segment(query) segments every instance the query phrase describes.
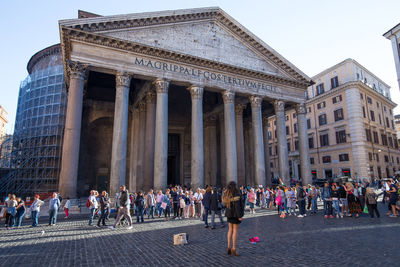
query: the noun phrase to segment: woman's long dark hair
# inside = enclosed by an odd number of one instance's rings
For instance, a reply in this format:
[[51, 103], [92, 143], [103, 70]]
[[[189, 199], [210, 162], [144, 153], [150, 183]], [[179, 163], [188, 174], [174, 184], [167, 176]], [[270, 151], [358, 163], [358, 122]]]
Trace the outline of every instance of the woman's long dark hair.
[[222, 200], [223, 204], [223, 205], [229, 208], [230, 206], [232, 197], [240, 193], [237, 187], [236, 182], [232, 181], [228, 184], [226, 191], [225, 189]]

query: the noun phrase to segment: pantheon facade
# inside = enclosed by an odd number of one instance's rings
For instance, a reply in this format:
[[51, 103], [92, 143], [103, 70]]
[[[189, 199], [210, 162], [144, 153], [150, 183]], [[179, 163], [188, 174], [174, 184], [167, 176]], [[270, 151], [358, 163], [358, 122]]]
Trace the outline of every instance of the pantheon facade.
[[276, 127], [278, 140], [279, 174], [287, 184], [289, 167], [285, 123], [285, 109], [295, 108], [298, 116], [299, 151], [301, 176], [304, 182], [311, 182], [305, 103], [305, 91], [312, 82], [310, 78], [257, 37], [219, 8], [200, 8], [110, 16], [101, 16], [81, 11], [79, 18], [59, 21], [62, 54], [68, 94], [59, 189], [63, 196], [76, 197], [90, 189], [107, 190], [114, 194], [121, 184], [127, 184], [130, 190], [162, 189], [174, 184], [189, 185], [195, 188], [207, 185], [225, 186], [229, 181], [235, 181], [240, 185], [267, 185], [271, 183], [268, 141], [265, 143], [269, 117], [276, 114]]

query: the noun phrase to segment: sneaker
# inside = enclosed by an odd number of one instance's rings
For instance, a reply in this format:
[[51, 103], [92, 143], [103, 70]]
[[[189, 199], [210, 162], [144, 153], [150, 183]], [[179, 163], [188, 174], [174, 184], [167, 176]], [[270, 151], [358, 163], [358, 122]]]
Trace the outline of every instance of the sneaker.
[[207, 228], [210, 226], [206, 225], [203, 227]]
[[331, 219], [335, 217], [332, 215], [330, 215], [329, 218], [331, 218]]
[[296, 216], [299, 218], [303, 218], [304, 216], [300, 214]]
[[396, 218], [397, 216], [392, 214], [388, 216], [391, 218]]
[[325, 220], [327, 218], [329, 217], [326, 215], [324, 215]]
[[213, 225], [210, 229], [212, 230], [216, 229]]
[[113, 230], [117, 229], [113, 226], [109, 226], [108, 228], [112, 230]]
[[134, 227], [130, 226], [126, 228], [129, 230], [133, 228]]
[[308, 216], [306, 215], [308, 214], [304, 214], [304, 217]]

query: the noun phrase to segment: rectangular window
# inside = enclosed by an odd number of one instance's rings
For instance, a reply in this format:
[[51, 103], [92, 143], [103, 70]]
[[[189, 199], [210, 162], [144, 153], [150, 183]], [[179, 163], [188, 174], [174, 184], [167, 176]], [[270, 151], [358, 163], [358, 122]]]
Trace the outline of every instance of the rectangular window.
[[286, 135], [289, 135], [290, 133], [289, 126], [286, 126]]
[[365, 108], [363, 105], [362, 109], [363, 113], [363, 117], [366, 118], [366, 115]]
[[321, 126], [327, 124], [326, 114], [322, 114], [318, 116], [319, 120], [319, 125]]
[[307, 119], [307, 129], [311, 129], [311, 120], [309, 119]]
[[390, 125], [388, 117], [386, 117], [386, 125], [389, 129], [390, 127]]
[[372, 141], [371, 133], [370, 129], [365, 129], [366, 137], [367, 141], [370, 142]]
[[310, 164], [314, 165], [315, 163], [314, 158], [312, 156], [310, 159]]
[[290, 142], [287, 142], [287, 147], [289, 153], [291, 150]]
[[388, 138], [389, 144], [389, 146], [393, 148], [393, 140], [391, 136], [389, 136]]
[[326, 102], [324, 101], [317, 104], [317, 109], [321, 109], [326, 107]]
[[341, 131], [336, 131], [336, 143], [338, 144], [342, 143], [346, 143], [346, 131], [344, 130], [339, 130]]
[[377, 108], [379, 108], [379, 102], [376, 102]]
[[316, 87], [316, 94], [317, 96], [324, 93], [324, 85], [322, 82], [320, 85], [319, 83]]
[[379, 161], [379, 154], [377, 153], [375, 153], [375, 159], [378, 163]]
[[322, 158], [322, 162], [325, 163], [330, 163], [331, 161], [331, 157], [329, 156], [323, 156]]
[[373, 134], [374, 143], [376, 144], [380, 144], [379, 143], [378, 133], [374, 131]]
[[335, 110], [334, 113], [335, 122], [338, 121], [339, 121], [344, 119], [343, 110], [342, 108]]
[[371, 121], [375, 121], [375, 117], [374, 112], [373, 110], [370, 110], [370, 117]]
[[298, 145], [299, 147], [299, 141], [297, 140], [295, 140], [295, 151], [298, 151], [299, 150]]
[[400, 160], [398, 156], [397, 159], [397, 164], [400, 164]]
[[272, 156], [272, 146], [269, 146], [269, 155]]
[[329, 137], [328, 133], [324, 133], [326, 134], [321, 134], [320, 136], [320, 140], [321, 146], [329, 146]]
[[378, 114], [379, 120], [379, 124], [382, 125], [382, 121], [381, 116], [382, 115]]
[[389, 162], [389, 157], [386, 155], [384, 155], [384, 160], [385, 162]]
[[334, 104], [338, 103], [342, 101], [342, 97], [343, 96], [339, 95], [332, 98], [333, 105]]
[[294, 131], [294, 133], [297, 133], [298, 129], [297, 128], [297, 123], [294, 123], [293, 127]]
[[363, 99], [363, 95], [364, 94], [360, 93], [360, 99], [363, 100], [364, 98]]
[[314, 148], [314, 138], [313, 137], [309, 137], [308, 139], [309, 147], [310, 149]]
[[334, 76], [336, 77], [331, 78], [331, 87], [332, 89], [338, 87], [339, 85], [338, 76]]
[[268, 140], [271, 140], [272, 138], [272, 132], [270, 131], [268, 131]]
[[296, 118], [296, 113], [293, 113], [293, 118]]
[[394, 121], [392, 119], [391, 121], [392, 129], [395, 129], [394, 125]]
[[349, 155], [347, 154], [339, 154], [339, 161], [341, 162], [345, 161], [349, 161]]
[[381, 134], [382, 145], [387, 146], [388, 145], [387, 140], [387, 136], [385, 134]]
[[311, 113], [311, 107], [308, 107], [307, 109], [307, 113]]
[[367, 97], [367, 100], [368, 104], [372, 104], [372, 99], [369, 97]]
[[393, 135], [393, 140], [394, 146], [397, 150], [399, 147], [397, 137], [396, 135]]
[[386, 112], [386, 106], [382, 106], [384, 107], [384, 112]]
[[373, 159], [372, 154], [370, 151], [368, 154], [369, 157], [369, 161], [372, 161]]

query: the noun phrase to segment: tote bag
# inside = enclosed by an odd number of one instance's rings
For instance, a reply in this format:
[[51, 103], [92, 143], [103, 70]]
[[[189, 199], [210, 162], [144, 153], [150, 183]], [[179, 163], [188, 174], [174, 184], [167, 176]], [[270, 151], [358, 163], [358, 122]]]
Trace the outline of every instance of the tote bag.
[[279, 194], [275, 201], [276, 205], [279, 206], [283, 203], [282, 202], [281, 194], [279, 191]]

